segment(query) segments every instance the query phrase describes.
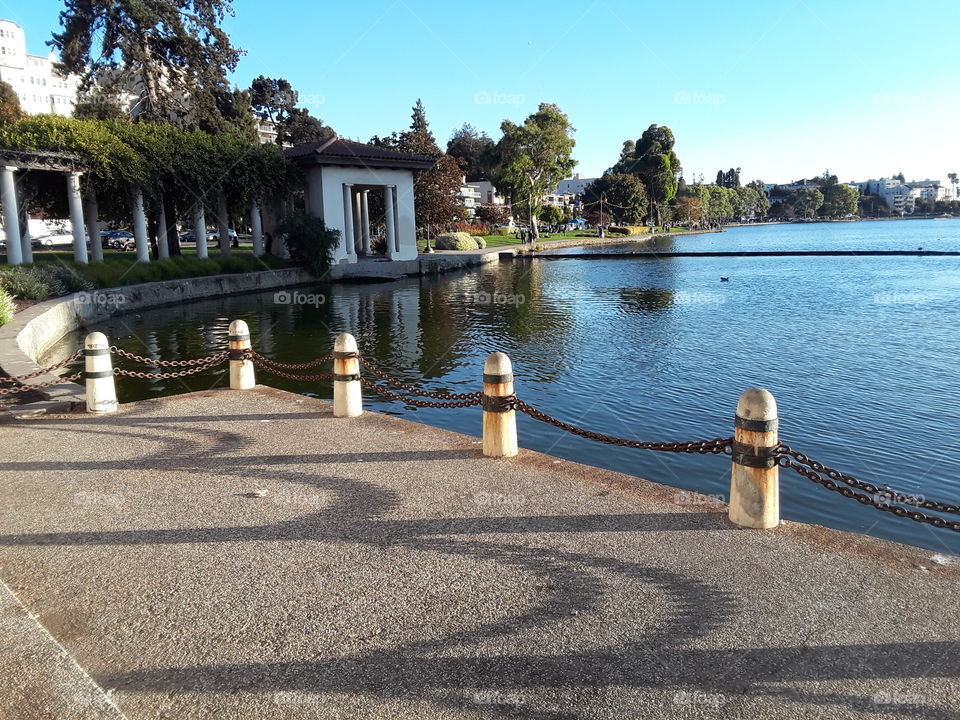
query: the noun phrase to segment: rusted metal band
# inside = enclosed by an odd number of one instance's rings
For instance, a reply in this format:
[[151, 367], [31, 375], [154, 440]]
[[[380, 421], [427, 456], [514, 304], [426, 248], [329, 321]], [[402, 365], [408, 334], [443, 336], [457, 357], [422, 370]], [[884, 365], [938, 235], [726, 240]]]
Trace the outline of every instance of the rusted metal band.
[[248, 354], [250, 350], [244, 349], [229, 349], [228, 354], [229, 360], [233, 361], [240, 360], [249, 359]]
[[112, 351], [108, 348], [86, 348], [82, 351], [85, 357], [98, 356], [109, 355]]
[[84, 371], [82, 374], [84, 379], [97, 379], [115, 376], [115, 372], [112, 368], [111, 370], [91, 371]]
[[511, 382], [515, 379], [512, 373], [502, 374], [491, 374], [483, 373], [483, 382], [491, 384], [501, 384]]
[[778, 418], [767, 420], [759, 420], [745, 419], [736, 414], [735, 419], [735, 427], [752, 432], [776, 432], [778, 429]]
[[342, 382], [359, 381], [360, 379], [360, 373], [346, 374], [339, 374], [335, 373], [333, 376], [334, 380]]
[[747, 467], [758, 468], [771, 468], [777, 465], [780, 450], [778, 446], [767, 446], [757, 448], [750, 444], [734, 441], [732, 445], [732, 459], [734, 463]]
[[512, 406], [515, 400], [515, 396], [497, 396], [483, 395], [482, 400], [482, 407], [485, 412], [491, 412], [500, 413], [507, 412], [514, 409]]
[[230, 342], [234, 342], [249, 341], [250, 339], [250, 334], [240, 334], [236, 335], [232, 334], [227, 337]]
[[346, 359], [359, 358], [360, 356], [357, 351], [333, 351], [332, 356], [335, 359]]

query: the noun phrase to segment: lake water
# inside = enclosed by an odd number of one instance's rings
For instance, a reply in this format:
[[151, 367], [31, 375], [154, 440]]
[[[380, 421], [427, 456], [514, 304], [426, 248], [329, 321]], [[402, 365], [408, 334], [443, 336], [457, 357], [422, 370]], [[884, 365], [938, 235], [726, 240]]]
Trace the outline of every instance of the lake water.
[[[782, 440], [824, 463], [880, 485], [956, 503], [960, 496], [960, 377], [956, 371], [960, 342], [960, 258], [892, 257], [719, 258], [539, 260], [494, 264], [477, 271], [385, 283], [324, 285], [299, 291], [313, 295], [312, 304], [286, 304], [273, 293], [225, 298], [116, 318], [96, 326], [122, 349], [166, 359], [197, 357], [223, 350], [231, 318], [248, 321], [256, 350], [282, 361], [302, 361], [329, 351], [334, 336], [343, 330], [355, 334], [365, 356], [398, 377], [432, 390], [459, 392], [479, 390], [483, 358], [498, 349], [512, 357], [518, 396], [561, 419], [609, 434], [644, 440], [691, 440], [730, 435], [738, 395], [751, 385], [768, 388], [779, 401]], [[960, 220], [901, 221], [781, 225], [731, 228], [725, 233], [660, 239], [659, 248], [676, 250], [903, 249], [960, 250]], [[726, 499], [729, 489], [729, 458], [658, 453], [600, 445], [522, 416], [518, 418], [521, 446]], [[783, 517], [884, 537], [946, 553], [960, 554], [960, 536], [863, 507], [784, 469], [781, 474]], [[481, 411], [418, 409], [366, 393], [368, 408], [479, 436]], [[225, 384], [224, 374], [207, 373], [174, 381], [117, 380], [122, 402]], [[261, 375], [260, 379], [276, 387], [330, 397], [330, 389]]]

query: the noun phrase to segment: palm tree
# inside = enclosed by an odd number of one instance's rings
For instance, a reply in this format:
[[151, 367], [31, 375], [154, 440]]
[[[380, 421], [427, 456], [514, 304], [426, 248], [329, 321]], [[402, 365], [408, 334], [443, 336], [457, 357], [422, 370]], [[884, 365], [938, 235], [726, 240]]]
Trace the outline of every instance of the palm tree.
[[958, 173], [953, 172], [948, 174], [948, 178], [954, 187], [954, 200], [958, 199], [957, 198]]

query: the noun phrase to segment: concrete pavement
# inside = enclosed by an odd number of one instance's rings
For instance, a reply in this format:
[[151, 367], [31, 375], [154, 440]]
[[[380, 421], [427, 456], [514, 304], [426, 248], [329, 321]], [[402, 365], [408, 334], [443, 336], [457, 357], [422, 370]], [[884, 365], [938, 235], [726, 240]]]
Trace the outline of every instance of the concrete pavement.
[[0, 694], [0, 718], [260, 718], [954, 718], [960, 703], [960, 567], [937, 564], [928, 551], [810, 526], [788, 524], [774, 531], [747, 531], [727, 524], [724, 506], [653, 483], [525, 451], [512, 461], [482, 458], [478, 440], [378, 414], [335, 420], [326, 402], [259, 387], [247, 392], [219, 390], [130, 404], [113, 416], [50, 415], [0, 426], [2, 509], [0, 513], [0, 574], [14, 594], [1, 602], [5, 682]]

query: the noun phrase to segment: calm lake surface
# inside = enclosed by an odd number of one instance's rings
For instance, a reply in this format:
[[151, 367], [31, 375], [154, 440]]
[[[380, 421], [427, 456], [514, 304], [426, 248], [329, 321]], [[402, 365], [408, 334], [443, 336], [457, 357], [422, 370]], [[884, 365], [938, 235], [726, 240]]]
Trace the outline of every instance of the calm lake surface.
[[[285, 304], [272, 293], [218, 299], [120, 317], [96, 326], [120, 348], [165, 359], [198, 357], [224, 350], [230, 319], [247, 320], [256, 350], [281, 361], [302, 361], [328, 352], [336, 333], [355, 333], [364, 355], [395, 376], [429, 389], [453, 392], [478, 391], [484, 356], [498, 349], [512, 357], [518, 395], [556, 417], [605, 433], [643, 440], [694, 440], [730, 435], [738, 395], [749, 386], [766, 387], [778, 398], [782, 440], [824, 463], [877, 484], [955, 503], [960, 497], [960, 383], [956, 367], [960, 346], [960, 258], [888, 257], [721, 258], [539, 260], [494, 264], [477, 271], [385, 283], [325, 285], [298, 290], [315, 295], [313, 304]], [[910, 220], [741, 227], [718, 234], [661, 239], [657, 248], [678, 250], [901, 249], [960, 250], [960, 220]], [[599, 445], [519, 415], [521, 446], [726, 499], [729, 491], [729, 457], [668, 454]], [[960, 536], [863, 507], [788, 471], [781, 471], [783, 517], [884, 537], [960, 556]], [[473, 435], [481, 433], [479, 409], [432, 410], [382, 400], [368, 391], [365, 403], [370, 409]], [[155, 382], [117, 378], [122, 402], [225, 385], [224, 373], [208, 373], [180, 380]], [[259, 379], [273, 386], [328, 398], [332, 390], [259, 374]], [[79, 347], [80, 333], [61, 352]], [[621, 243], [610, 250], [644, 249]]]

